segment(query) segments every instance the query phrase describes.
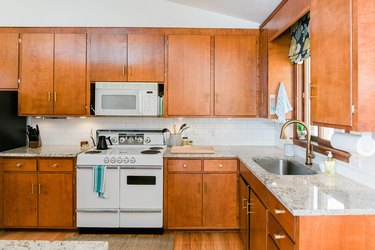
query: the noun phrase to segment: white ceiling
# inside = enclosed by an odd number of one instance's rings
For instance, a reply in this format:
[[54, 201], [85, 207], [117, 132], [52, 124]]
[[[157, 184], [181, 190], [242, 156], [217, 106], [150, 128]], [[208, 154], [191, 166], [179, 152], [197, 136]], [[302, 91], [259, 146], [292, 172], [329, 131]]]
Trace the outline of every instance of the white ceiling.
[[197, 8], [219, 13], [230, 16], [255, 22], [260, 24], [268, 17], [281, 1], [282, 0], [166, 0], [168, 1], [177, 3]]

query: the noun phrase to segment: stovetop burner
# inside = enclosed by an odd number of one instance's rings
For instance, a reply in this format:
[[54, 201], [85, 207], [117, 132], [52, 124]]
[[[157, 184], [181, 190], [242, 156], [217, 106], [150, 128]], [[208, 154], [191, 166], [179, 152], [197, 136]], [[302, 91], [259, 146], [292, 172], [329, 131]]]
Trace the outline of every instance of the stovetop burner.
[[156, 150], [145, 150], [140, 152], [142, 153], [140, 154], [155, 154], [162, 153], [160, 151]]
[[97, 150], [91, 150], [93, 151], [88, 151], [84, 153], [86, 154], [98, 154], [102, 152], [103, 151]]
[[151, 147], [150, 150], [162, 150], [165, 148], [161, 147]]

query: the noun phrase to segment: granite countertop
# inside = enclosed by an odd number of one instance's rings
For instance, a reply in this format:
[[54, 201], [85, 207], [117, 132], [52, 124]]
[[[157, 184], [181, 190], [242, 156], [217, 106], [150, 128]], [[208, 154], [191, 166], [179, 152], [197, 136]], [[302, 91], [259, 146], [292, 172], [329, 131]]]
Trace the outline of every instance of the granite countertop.
[[108, 241], [54, 241], [32, 240], [0, 240], [0, 250], [8, 250], [12, 249], [17, 250], [108, 250]]
[[79, 153], [83, 152], [82, 151], [79, 146], [53, 146], [47, 145], [37, 148], [22, 147], [6, 151], [0, 152], [0, 157], [76, 157]]
[[[346, 177], [337, 174], [333, 177], [329, 177], [321, 173], [316, 175], [294, 176], [282, 176], [270, 173], [265, 170], [255, 163], [252, 158], [268, 158], [270, 157], [285, 158], [281, 149], [271, 146], [256, 146], [248, 147], [215, 147], [215, 154], [171, 154], [168, 148], [164, 157], [201, 157], [205, 158], [218, 157], [237, 157], [268, 189], [294, 216], [335, 215], [375, 215], [375, 190], [372, 189]], [[297, 157], [288, 157], [303, 163], [304, 159]], [[319, 168], [316, 164], [313, 168], [317, 169]]]

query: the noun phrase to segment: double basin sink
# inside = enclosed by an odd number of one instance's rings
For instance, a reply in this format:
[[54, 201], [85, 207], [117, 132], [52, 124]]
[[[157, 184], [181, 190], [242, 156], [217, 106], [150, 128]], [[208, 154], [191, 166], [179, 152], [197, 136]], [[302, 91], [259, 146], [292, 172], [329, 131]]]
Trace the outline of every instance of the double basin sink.
[[314, 175], [319, 173], [319, 172], [299, 162], [292, 160], [285, 159], [271, 158], [265, 158], [263, 159], [253, 159], [258, 165], [267, 171], [273, 174], [282, 175]]

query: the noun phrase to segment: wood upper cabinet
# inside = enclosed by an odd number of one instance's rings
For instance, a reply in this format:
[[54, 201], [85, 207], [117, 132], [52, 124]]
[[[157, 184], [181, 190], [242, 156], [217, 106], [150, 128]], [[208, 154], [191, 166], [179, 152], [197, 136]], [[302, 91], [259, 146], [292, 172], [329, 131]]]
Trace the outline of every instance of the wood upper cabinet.
[[19, 89], [19, 115], [49, 115], [53, 114], [53, 83], [54, 61], [54, 34], [21, 34], [21, 54], [20, 79], [21, 81]]
[[168, 35], [168, 100], [168, 115], [173, 116], [207, 116], [211, 114], [211, 88], [210, 65], [210, 48], [211, 40], [209, 35]]
[[94, 82], [99, 81], [143, 81], [164, 82], [165, 41], [164, 35], [151, 35], [101, 34], [93, 33], [91, 36], [91, 60], [90, 81]]
[[164, 68], [165, 62], [165, 39], [164, 35], [128, 35], [128, 81], [147, 81], [164, 82], [164, 76], [165, 72]]
[[[311, 0], [311, 19], [310, 23], [311, 41], [311, 105], [312, 123], [318, 125], [329, 127], [341, 128], [354, 131], [374, 131], [375, 127], [375, 108], [374, 110], [375, 91], [373, 87], [373, 81], [375, 77], [374, 45], [375, 34], [374, 30], [375, 22], [373, 15], [375, 8], [375, 2], [363, 0], [355, 1], [351, 0], [345, 1]], [[334, 47], [333, 44], [340, 44]]]
[[19, 79], [18, 73], [19, 59], [18, 61], [19, 55], [19, 33], [0, 33], [0, 89], [18, 89], [18, 77]]
[[90, 57], [90, 81], [127, 81], [127, 39], [127, 35], [123, 34], [95, 34], [91, 34], [90, 45], [91, 56]]
[[258, 108], [259, 116], [263, 118], [268, 118], [268, 63], [268, 30], [266, 29], [260, 29], [259, 36], [259, 44], [258, 48], [259, 58], [259, 79], [260, 93], [259, 102]]
[[9, 172], [4, 172], [3, 175], [3, 221], [5, 227], [34, 227], [38, 225], [37, 206], [37, 173]]
[[238, 228], [238, 205], [237, 198], [237, 174], [203, 174], [203, 226], [211, 228]]
[[21, 39], [21, 81], [19, 91], [19, 115], [85, 115], [86, 111], [86, 34], [22, 34]]
[[55, 34], [55, 56], [54, 79], [54, 115], [84, 115], [86, 112], [86, 34]]
[[250, 233], [250, 249], [266, 249], [267, 237], [267, 210], [255, 193], [251, 189], [250, 194], [250, 212], [249, 210], [250, 216], [250, 225], [249, 229]]
[[218, 116], [257, 116], [257, 36], [253, 35], [254, 36], [215, 36], [215, 109], [214, 114]]
[[194, 228], [202, 226], [202, 174], [168, 174], [168, 223], [168, 228]]
[[38, 208], [39, 226], [42, 227], [73, 227], [73, 173], [41, 173], [38, 177], [38, 184], [39, 192], [38, 198], [39, 210]]

